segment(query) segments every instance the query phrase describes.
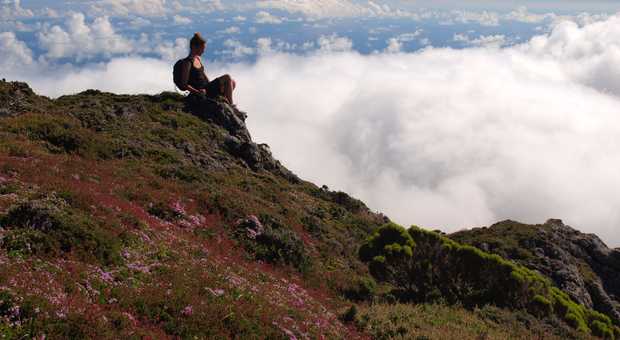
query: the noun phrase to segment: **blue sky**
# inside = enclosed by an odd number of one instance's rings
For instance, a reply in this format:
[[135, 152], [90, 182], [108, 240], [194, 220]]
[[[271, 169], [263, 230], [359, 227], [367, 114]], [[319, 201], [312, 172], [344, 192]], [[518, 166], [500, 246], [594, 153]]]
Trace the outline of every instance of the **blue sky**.
[[[104, 17], [110, 23], [115, 35], [100, 33], [96, 40], [126, 38], [128, 43], [139, 41], [142, 35], [147, 34], [150, 41], [141, 43], [162, 44], [166, 42], [174, 46], [175, 39], [187, 37], [198, 30], [210, 39], [207, 60], [235, 61], [246, 60], [255, 61], [258, 54], [257, 39], [270, 38], [273, 49], [300, 54], [307, 53], [320, 48], [319, 41], [321, 37], [341, 37], [352, 41], [352, 49], [364, 54], [381, 52], [388, 48], [411, 52], [428, 46], [462, 48], [484, 43], [491, 43], [506, 46], [529, 40], [533, 36], [549, 30], [551, 24], [563, 17], [582, 15], [587, 18], [614, 13], [620, 6], [612, 1], [589, 2], [581, 1], [512, 1], [508, 2], [494, 1], [364, 1], [334, 0], [312, 1], [307, 0], [245, 1], [208, 1], [119, 0], [54, 2], [33, 0], [27, 1], [3, 0], [2, 30], [11, 31], [33, 51], [35, 56], [46, 55], [51, 58], [50, 49], [55, 49], [54, 62], [74, 62], [101, 61], [118, 55], [137, 54], [156, 57], [158, 52], [135, 48], [117, 49], [117, 53], [94, 49], [86, 58], [86, 52], [77, 60], [66, 59], [61, 51], [63, 44], [72, 44], [60, 37], [71, 29], [67, 17], [76, 13], [84, 14], [84, 25], [92, 25], [95, 19]], [[41, 31], [50, 31], [55, 25], [63, 31], [42, 36]], [[175, 57], [185, 52], [180, 48], [173, 52]]]
[[228, 72], [237, 80], [236, 101], [249, 115], [248, 124], [256, 141], [268, 143], [275, 156], [301, 177], [334, 189], [347, 191], [403, 225], [413, 224], [450, 231], [511, 219], [538, 224], [549, 218], [559, 218], [583, 231], [598, 233], [610, 246], [620, 246], [620, 138], [620, 18], [618, 1], [433, 1], [273, 0], [253, 1], [185, 0], [106, 0], [76, 1], [0, 0], [0, 78], [26, 81], [39, 93], [53, 97], [93, 88], [119, 93], [156, 93], [175, 90], [171, 78], [172, 62], [187, 55], [188, 38], [198, 30], [209, 39], [205, 62], [211, 78]]

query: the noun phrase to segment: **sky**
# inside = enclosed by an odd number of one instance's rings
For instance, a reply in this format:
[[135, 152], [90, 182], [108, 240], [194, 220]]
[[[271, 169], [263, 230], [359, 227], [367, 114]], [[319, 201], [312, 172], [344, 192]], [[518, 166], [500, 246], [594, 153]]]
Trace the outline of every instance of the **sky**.
[[414, 225], [451, 232], [510, 219], [528, 223], [541, 223], [555, 217], [582, 231], [599, 235], [609, 246], [620, 247], [620, 101], [620, 5], [617, 1], [434, 1], [273, 0], [253, 1], [182, 0], [104, 0], [80, 1], [0, 0], [0, 78], [26, 81], [40, 94], [55, 97], [92, 88], [119, 93], [156, 93], [175, 90], [171, 77], [172, 62], [187, 55], [188, 38], [199, 30], [209, 41], [204, 60], [209, 77], [229, 73], [237, 80], [236, 102], [249, 115], [247, 123], [255, 141], [269, 144], [274, 155], [299, 176], [314, 183], [350, 193], [403, 226]]

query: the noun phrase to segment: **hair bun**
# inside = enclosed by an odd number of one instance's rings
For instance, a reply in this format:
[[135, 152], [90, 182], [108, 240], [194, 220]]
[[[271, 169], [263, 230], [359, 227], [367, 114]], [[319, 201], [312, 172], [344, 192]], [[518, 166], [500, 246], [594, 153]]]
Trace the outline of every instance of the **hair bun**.
[[197, 46], [206, 44], [206, 41], [199, 32], [195, 32], [193, 37], [191, 38], [190, 42], [190, 46]]

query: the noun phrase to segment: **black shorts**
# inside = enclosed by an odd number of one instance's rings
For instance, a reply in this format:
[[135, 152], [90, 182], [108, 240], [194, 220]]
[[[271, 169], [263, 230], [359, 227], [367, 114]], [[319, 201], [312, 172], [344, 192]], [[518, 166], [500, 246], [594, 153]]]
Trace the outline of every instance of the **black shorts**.
[[225, 90], [227, 85], [225, 79], [224, 81], [223, 76], [215, 79], [209, 82], [204, 88], [206, 89], [207, 95], [207, 96], [212, 97], [216, 97], [221, 95], [225, 95]]

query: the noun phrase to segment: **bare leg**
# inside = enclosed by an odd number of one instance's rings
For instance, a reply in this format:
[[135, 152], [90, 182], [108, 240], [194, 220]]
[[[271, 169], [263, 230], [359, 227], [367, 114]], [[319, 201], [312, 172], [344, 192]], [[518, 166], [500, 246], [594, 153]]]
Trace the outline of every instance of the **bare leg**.
[[228, 101], [230, 105], [233, 105], [233, 90], [235, 86], [235, 84], [231, 77], [228, 75], [224, 75], [221, 80], [225, 83], [222, 85], [224, 88], [224, 95]]

